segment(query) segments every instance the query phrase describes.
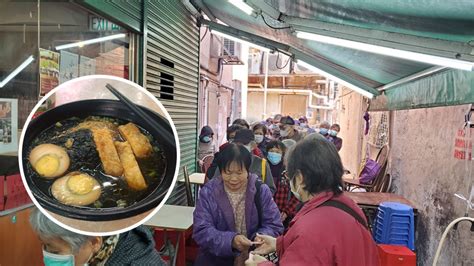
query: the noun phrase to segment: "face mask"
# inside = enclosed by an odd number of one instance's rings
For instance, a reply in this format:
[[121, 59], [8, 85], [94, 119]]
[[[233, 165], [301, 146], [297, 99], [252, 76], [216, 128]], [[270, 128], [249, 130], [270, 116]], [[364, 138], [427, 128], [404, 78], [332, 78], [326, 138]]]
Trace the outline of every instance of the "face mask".
[[306, 127], [308, 125], [305, 123], [300, 123], [301, 128], [302, 127]]
[[43, 259], [45, 266], [73, 266], [75, 265], [74, 260], [74, 256], [72, 255], [64, 255], [54, 254], [43, 250]]
[[255, 141], [259, 144], [263, 141], [264, 137], [263, 135], [255, 135]]
[[287, 137], [289, 135], [289, 131], [287, 130], [280, 130], [280, 135], [283, 137]]
[[212, 139], [208, 136], [204, 136], [202, 139], [202, 142], [207, 143], [209, 143], [211, 140]]
[[338, 132], [334, 130], [329, 130], [329, 135], [333, 136], [333, 137], [337, 136]]
[[324, 128], [320, 128], [320, 129], [319, 133], [323, 135], [326, 135], [328, 133], [328, 129]]
[[282, 154], [274, 152], [268, 152], [267, 158], [271, 164], [276, 165], [280, 163], [282, 158]]
[[296, 198], [300, 201], [302, 201], [301, 195], [300, 195], [299, 191], [301, 187], [299, 184], [298, 187], [296, 190], [297, 191], [294, 191], [293, 182], [293, 181], [297, 181], [295, 180], [291, 181], [290, 182], [290, 187], [291, 191], [295, 197]]

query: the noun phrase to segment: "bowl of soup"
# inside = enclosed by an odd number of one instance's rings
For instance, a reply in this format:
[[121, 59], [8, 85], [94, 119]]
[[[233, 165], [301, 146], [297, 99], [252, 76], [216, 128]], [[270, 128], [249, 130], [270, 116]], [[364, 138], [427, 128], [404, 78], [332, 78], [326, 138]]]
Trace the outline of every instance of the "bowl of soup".
[[121, 219], [137, 215], [155, 208], [164, 198], [172, 184], [177, 163], [176, 140], [164, 141], [160, 132], [167, 131], [174, 137], [171, 125], [165, 118], [153, 111], [144, 107], [138, 106], [160, 126], [160, 130], [147, 123], [147, 120], [130, 110], [119, 101], [102, 99], [78, 101], [61, 105], [42, 114], [30, 122], [25, 133], [22, 149], [22, 165], [27, 185], [40, 205], [51, 212], [70, 218], [94, 221], [103, 221]]

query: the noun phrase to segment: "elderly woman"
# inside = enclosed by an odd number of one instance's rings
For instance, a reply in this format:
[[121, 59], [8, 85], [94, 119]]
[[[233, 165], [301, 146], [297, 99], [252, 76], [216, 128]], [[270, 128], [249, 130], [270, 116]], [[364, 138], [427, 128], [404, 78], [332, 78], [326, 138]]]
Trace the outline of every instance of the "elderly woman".
[[251, 154], [244, 146], [233, 143], [226, 146], [219, 154], [217, 163], [220, 172], [220, 176], [209, 181], [201, 190], [194, 214], [193, 237], [200, 247], [200, 252], [194, 265], [243, 265], [248, 256], [248, 252], [257, 233], [268, 235], [275, 237], [282, 233], [283, 229], [278, 209], [272, 198], [272, 194], [267, 185], [261, 183], [254, 174], [250, 174]]
[[44, 265], [68, 265], [68, 266], [89, 264], [90, 265], [166, 265], [156, 250], [152, 235], [148, 229], [141, 226], [119, 235], [99, 237], [101, 236], [90, 236], [78, 234], [65, 229], [50, 220], [36, 208], [31, 214], [30, 222], [33, 229], [38, 235], [43, 245]]
[[255, 141], [257, 144], [258, 149], [261, 151], [262, 155], [266, 157], [267, 155], [266, 146], [270, 140], [267, 136], [267, 128], [265, 124], [257, 123], [259, 124], [255, 124], [252, 128], [252, 130], [255, 136]]
[[214, 143], [213, 142], [214, 133], [211, 127], [207, 126], [204, 126], [201, 130], [199, 137], [198, 155], [198, 159], [201, 160], [205, 157], [210, 155], [214, 155], [215, 151], [216, 153], [216, 148]]
[[[262, 235], [257, 236], [258, 247], [255, 251], [256, 254], [266, 254], [276, 251], [278, 256], [280, 265], [380, 265], [376, 245], [367, 226], [366, 218], [360, 208], [342, 192], [342, 180], [343, 168], [336, 146], [320, 137], [309, 137], [298, 143], [290, 152], [287, 159], [287, 169], [292, 193], [305, 204], [291, 222], [286, 233], [276, 239], [272, 236]], [[246, 265], [273, 265], [260, 256], [256, 255], [250, 258]]]
[[[287, 150], [286, 146], [280, 141], [270, 141], [267, 146], [267, 159], [269, 162], [270, 167], [276, 188], [276, 192], [274, 196], [274, 199], [280, 211], [281, 215], [281, 220], [286, 228], [287, 226], [296, 213], [297, 207], [301, 202], [293, 196], [290, 190], [288, 182], [284, 176], [285, 168], [283, 161], [283, 159]], [[289, 139], [290, 140], [294, 142], [293, 140]]]

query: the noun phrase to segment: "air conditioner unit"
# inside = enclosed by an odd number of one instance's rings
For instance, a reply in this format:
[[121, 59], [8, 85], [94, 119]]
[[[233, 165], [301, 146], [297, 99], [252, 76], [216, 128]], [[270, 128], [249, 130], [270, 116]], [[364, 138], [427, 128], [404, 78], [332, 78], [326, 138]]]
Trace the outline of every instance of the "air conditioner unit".
[[222, 60], [222, 64], [227, 65], [243, 65], [243, 63], [240, 58], [240, 44], [228, 39], [224, 38], [223, 39], [222, 54], [219, 58], [223, 59]]

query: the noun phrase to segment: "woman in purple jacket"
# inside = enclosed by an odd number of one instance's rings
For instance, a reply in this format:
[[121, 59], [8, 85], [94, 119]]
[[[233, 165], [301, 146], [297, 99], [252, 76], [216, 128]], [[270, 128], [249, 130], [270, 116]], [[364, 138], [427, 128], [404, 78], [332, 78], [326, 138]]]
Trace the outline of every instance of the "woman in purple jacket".
[[249, 250], [252, 246], [256, 233], [278, 236], [283, 232], [283, 226], [281, 222], [278, 208], [273, 200], [271, 192], [267, 185], [258, 183], [256, 175], [249, 173], [251, 161], [251, 155], [244, 146], [230, 143], [218, 154], [217, 163], [220, 172], [220, 176], [209, 181], [201, 190], [194, 214], [193, 237], [200, 247], [200, 252], [194, 265], [243, 265], [248, 256]]

